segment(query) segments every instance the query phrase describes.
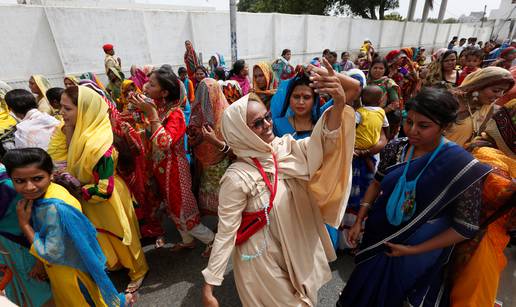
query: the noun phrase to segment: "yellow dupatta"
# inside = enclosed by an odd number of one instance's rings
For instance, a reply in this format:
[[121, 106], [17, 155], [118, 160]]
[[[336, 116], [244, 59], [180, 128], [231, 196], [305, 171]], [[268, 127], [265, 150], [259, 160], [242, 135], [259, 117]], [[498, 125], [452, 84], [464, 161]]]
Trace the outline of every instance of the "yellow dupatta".
[[51, 88], [51, 85], [47, 78], [41, 75], [32, 75], [31, 78], [33, 78], [37, 86], [41, 93], [41, 97], [42, 98], [38, 97], [38, 109], [39, 111], [47, 113], [53, 116], [56, 112], [51, 106], [46, 96], [46, 93], [49, 88]]
[[93, 178], [92, 172], [99, 160], [113, 144], [113, 135], [108, 113], [108, 107], [102, 97], [93, 90], [83, 86], [79, 86], [77, 119], [73, 136], [72, 136], [68, 150], [67, 165], [68, 171], [83, 184], [88, 184], [92, 182]]
[[70, 81], [74, 84], [78, 86], [79, 84], [79, 80], [76, 76], [72, 75], [66, 75], [64, 78], [64, 80], [68, 79]]
[[2, 81], [0, 81], [0, 134], [1, 134], [6, 130], [16, 125], [16, 120], [9, 114], [9, 110], [4, 98], [7, 93], [8, 92], [13, 89], [8, 85], [8, 84]]
[[[108, 112], [109, 108], [102, 96], [90, 88], [79, 86], [77, 119], [73, 136], [68, 147], [67, 166], [68, 172], [79, 180], [83, 185], [94, 183], [93, 171], [100, 159], [113, 144], [113, 134]], [[106, 230], [122, 238], [122, 243], [130, 248], [136, 258], [141, 249], [138, 239], [139, 231], [136, 226], [133, 230], [131, 225], [138, 225], [132, 206], [132, 199], [129, 189], [120, 177], [114, 174], [115, 187], [111, 196], [102, 204], [84, 202], [83, 207], [85, 214], [96, 227]], [[117, 152], [113, 149], [113, 159], [116, 167]]]

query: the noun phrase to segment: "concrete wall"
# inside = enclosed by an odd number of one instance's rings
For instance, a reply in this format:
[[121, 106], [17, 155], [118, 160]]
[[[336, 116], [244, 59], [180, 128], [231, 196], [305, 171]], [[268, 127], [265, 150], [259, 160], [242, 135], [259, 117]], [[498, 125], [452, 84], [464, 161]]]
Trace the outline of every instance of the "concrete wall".
[[[66, 74], [78, 74], [88, 71], [97, 72], [103, 79], [103, 53], [101, 46], [108, 42], [114, 44], [117, 55], [121, 57], [124, 71], [129, 70], [131, 64], [143, 65], [151, 63], [157, 65], [168, 63], [176, 67], [183, 65], [184, 41], [188, 39], [192, 41], [197, 51], [202, 53], [205, 64], [214, 52], [222, 53], [229, 65], [230, 52], [229, 13], [217, 11], [209, 12], [191, 12], [149, 9], [81, 8], [8, 5], [0, 7], [0, 27], [2, 31], [4, 44], [0, 50], [0, 78], [17, 87], [25, 87], [30, 74], [45, 74], [56, 85], [62, 85], [62, 76]], [[462, 37], [477, 36], [479, 40], [486, 41], [492, 30], [492, 24], [486, 24], [484, 28], [474, 24], [442, 24], [386, 21], [303, 15], [237, 13], [237, 37], [239, 58], [246, 59], [252, 66], [255, 62], [275, 59], [285, 47], [291, 49], [293, 54], [292, 64], [304, 63], [320, 53], [325, 47], [340, 52], [345, 50], [356, 52], [366, 37], [382, 52], [406, 46], [425, 46], [428, 50], [445, 46], [450, 38], [455, 35]]]

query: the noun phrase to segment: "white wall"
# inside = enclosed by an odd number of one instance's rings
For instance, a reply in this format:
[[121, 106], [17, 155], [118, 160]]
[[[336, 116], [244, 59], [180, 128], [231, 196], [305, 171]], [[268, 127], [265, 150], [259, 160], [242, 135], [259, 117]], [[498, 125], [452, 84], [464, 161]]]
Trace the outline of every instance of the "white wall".
[[[223, 54], [229, 64], [230, 52], [229, 13], [220, 11], [206, 12], [189, 12], [154, 9], [138, 9], [46, 7], [15, 5], [0, 6], [0, 27], [2, 31], [4, 44], [0, 50], [0, 78], [18, 87], [25, 87], [30, 74], [45, 74], [56, 85], [62, 85], [62, 75], [67, 74], [79, 74], [91, 70], [103, 77], [103, 53], [101, 46], [106, 43], [114, 44], [117, 55], [121, 57], [124, 71], [128, 71], [132, 64], [171, 64], [176, 68], [183, 64], [184, 40], [192, 40], [197, 51], [202, 53], [205, 64], [215, 52]], [[369, 39], [384, 53], [397, 48], [408, 46], [443, 47], [455, 35], [462, 37], [477, 36], [479, 40], [486, 41], [492, 30], [492, 23], [480, 29], [478, 25], [462, 24], [442, 24], [386, 21], [303, 15], [237, 13], [237, 38], [239, 58], [245, 59], [252, 65], [259, 61], [269, 61], [278, 56], [284, 48], [292, 49], [294, 64], [305, 63], [326, 48], [339, 52], [346, 51], [357, 52], [365, 38]]]

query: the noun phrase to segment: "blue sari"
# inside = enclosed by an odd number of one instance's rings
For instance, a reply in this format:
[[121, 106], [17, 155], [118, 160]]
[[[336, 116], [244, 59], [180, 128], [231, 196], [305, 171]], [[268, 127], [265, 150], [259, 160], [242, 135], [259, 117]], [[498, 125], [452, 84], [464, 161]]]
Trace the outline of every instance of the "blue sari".
[[[97, 231], [91, 222], [78, 210], [61, 199], [55, 198], [40, 198], [33, 203], [32, 221], [35, 232], [33, 246], [38, 255], [50, 263], [74, 268], [90, 275], [93, 281], [97, 286], [106, 304], [111, 307], [125, 305], [125, 294], [117, 292], [106, 271], [106, 259], [97, 240]], [[85, 292], [85, 300], [88, 300], [88, 296]]]
[[4, 166], [0, 164], [0, 250], [4, 251], [0, 255], [0, 264], [9, 266], [13, 274], [13, 278], [5, 289], [7, 297], [13, 302], [20, 306], [33, 306], [38, 307], [43, 305], [52, 298], [49, 283], [30, 278], [29, 274], [36, 263], [36, 258], [29, 253], [29, 243], [25, 238], [19, 227], [16, 211], [16, 207], [17, 203], [21, 198], [14, 189], [12, 182], [6, 174]]
[[[382, 306], [389, 307], [402, 306], [407, 301], [414, 306], [434, 306], [442, 289], [443, 271], [453, 248], [449, 247], [415, 255], [399, 257], [390, 257], [385, 254], [388, 250], [384, 243], [389, 242], [397, 244], [414, 245], [427, 241], [450, 227], [466, 238], [473, 237], [479, 226], [468, 223], [457, 217], [458, 200], [465, 195], [476, 199], [480, 207], [481, 179], [491, 171], [490, 167], [481, 163], [456, 144], [448, 141], [419, 179], [416, 189], [416, 212], [411, 219], [396, 226], [389, 224], [386, 213], [386, 205], [393, 190], [404, 169], [405, 163], [399, 163], [389, 168], [381, 183], [382, 192], [370, 210], [366, 223], [364, 236], [355, 260], [357, 265], [349, 279], [336, 306]], [[407, 180], [413, 180], [428, 162], [430, 154], [412, 160], [407, 175]], [[474, 187], [478, 188], [478, 196], [474, 193], [468, 194]]]
[[[294, 81], [300, 77], [295, 77], [291, 79], [281, 81], [278, 87], [276, 94], [272, 97], [270, 109], [273, 119], [274, 124], [273, 126], [274, 134], [279, 137], [288, 134], [292, 135], [296, 140], [305, 138], [310, 136], [312, 131], [296, 131], [294, 127], [290, 124], [289, 119], [294, 116], [294, 112], [291, 109], [287, 100], [293, 90]], [[312, 120], [314, 124], [317, 122], [324, 112], [326, 110], [334, 104], [332, 99], [322, 106], [320, 104], [320, 95], [315, 95], [314, 103], [312, 109]]]
[[[280, 137], [286, 134], [290, 134], [294, 139], [299, 140], [311, 136], [312, 131], [296, 131], [290, 123], [289, 118], [295, 116], [289, 105], [287, 98], [293, 90], [293, 84], [297, 77], [290, 79], [281, 81], [277, 90], [276, 94], [272, 97], [270, 110], [273, 118], [273, 131], [275, 136]], [[320, 107], [320, 95], [315, 95], [314, 103], [312, 109], [312, 120], [314, 124], [317, 122], [322, 115], [324, 111], [334, 104], [332, 100]], [[339, 241], [339, 230], [327, 225], [326, 226], [334, 248], [337, 249]]]

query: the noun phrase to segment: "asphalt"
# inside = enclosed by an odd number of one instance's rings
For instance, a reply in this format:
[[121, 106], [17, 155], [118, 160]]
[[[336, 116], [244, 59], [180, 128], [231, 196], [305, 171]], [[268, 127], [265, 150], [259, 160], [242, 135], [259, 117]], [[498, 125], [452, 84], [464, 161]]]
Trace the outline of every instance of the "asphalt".
[[[169, 243], [160, 249], [155, 249], [152, 242], [144, 242], [144, 249], [150, 270], [139, 292], [138, 302], [134, 306], [157, 306], [186, 307], [201, 306], [201, 291], [204, 280], [200, 271], [207, 266], [207, 259], [200, 256], [205, 247], [199, 242], [194, 250], [175, 253], [170, 251], [171, 244]], [[318, 307], [333, 307], [353, 268], [353, 261], [351, 255], [339, 254], [338, 259], [330, 265], [332, 270], [333, 279], [320, 289]], [[516, 249], [514, 246], [506, 251], [509, 263], [502, 275], [498, 297], [504, 303], [502, 307], [516, 307]], [[215, 288], [214, 294], [217, 298], [221, 307], [237, 307], [241, 306], [236, 289], [230, 261], [222, 286]], [[129, 281], [125, 271], [110, 273], [118, 289], [123, 290]], [[166, 222], [167, 238], [169, 242], [179, 242], [179, 235], [171, 224]], [[214, 220], [210, 218], [204, 223], [213, 229], [215, 225]]]

